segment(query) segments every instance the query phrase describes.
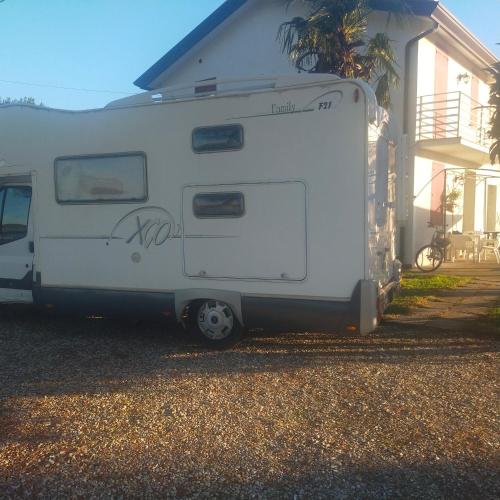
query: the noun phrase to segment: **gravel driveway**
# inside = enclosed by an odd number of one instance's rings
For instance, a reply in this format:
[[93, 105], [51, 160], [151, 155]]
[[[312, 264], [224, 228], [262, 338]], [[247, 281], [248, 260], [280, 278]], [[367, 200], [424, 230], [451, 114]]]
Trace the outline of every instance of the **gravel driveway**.
[[101, 497], [113, 496], [170, 497], [361, 498], [499, 498], [498, 456], [498, 344], [492, 334], [443, 332], [414, 326], [384, 325], [376, 334], [362, 339], [322, 334], [253, 333], [238, 347], [228, 352], [210, 352], [163, 324], [57, 318], [24, 309], [8, 308], [0, 310], [0, 496]]

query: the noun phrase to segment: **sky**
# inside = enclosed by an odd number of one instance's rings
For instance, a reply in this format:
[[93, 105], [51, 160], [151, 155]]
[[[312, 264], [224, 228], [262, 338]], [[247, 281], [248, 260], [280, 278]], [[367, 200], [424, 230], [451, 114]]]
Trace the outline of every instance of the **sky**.
[[[222, 0], [6, 0], [0, 1], [0, 97], [32, 97], [48, 106], [69, 109], [82, 109], [100, 107], [111, 101], [140, 91], [132, 82], [221, 4]], [[447, 0], [443, 3], [479, 38], [500, 57], [500, 31], [498, 23], [500, 16], [500, 0]]]

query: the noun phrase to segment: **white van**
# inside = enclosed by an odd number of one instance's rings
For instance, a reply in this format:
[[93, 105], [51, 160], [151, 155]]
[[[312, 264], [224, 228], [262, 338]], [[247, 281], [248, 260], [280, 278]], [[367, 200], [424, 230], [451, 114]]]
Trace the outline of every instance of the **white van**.
[[225, 346], [235, 341], [243, 329], [271, 325], [294, 329], [345, 329], [363, 334], [373, 330], [399, 281], [400, 266], [395, 257], [395, 190], [397, 134], [368, 85], [327, 75], [302, 75], [241, 81], [219, 81], [146, 93], [112, 103], [103, 109], [76, 112], [31, 106], [0, 106], [0, 302], [30, 302], [57, 311], [105, 315], [162, 316], [187, 321], [210, 345]]

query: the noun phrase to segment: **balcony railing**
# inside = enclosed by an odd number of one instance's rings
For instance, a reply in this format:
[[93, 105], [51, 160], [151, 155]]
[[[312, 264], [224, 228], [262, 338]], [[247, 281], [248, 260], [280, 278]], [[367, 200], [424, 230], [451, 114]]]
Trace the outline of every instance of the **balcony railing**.
[[437, 139], [461, 139], [483, 147], [489, 147], [490, 141], [488, 133], [491, 116], [491, 109], [481, 104], [462, 92], [457, 91], [448, 93], [423, 96], [418, 98], [417, 111], [417, 141]]

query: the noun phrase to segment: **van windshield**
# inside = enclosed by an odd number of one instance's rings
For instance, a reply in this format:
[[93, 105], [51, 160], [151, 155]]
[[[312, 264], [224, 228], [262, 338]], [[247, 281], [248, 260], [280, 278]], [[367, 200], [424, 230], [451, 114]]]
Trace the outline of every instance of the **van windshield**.
[[31, 202], [31, 188], [27, 186], [11, 186], [0, 189], [0, 198], [2, 205], [0, 232], [0, 244], [11, 242], [24, 237], [27, 233], [30, 204]]

